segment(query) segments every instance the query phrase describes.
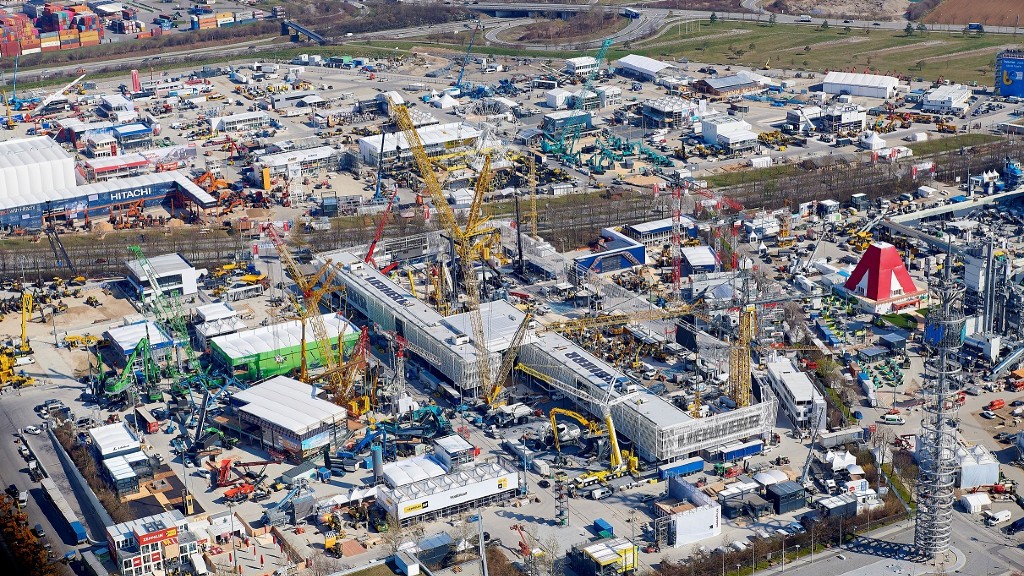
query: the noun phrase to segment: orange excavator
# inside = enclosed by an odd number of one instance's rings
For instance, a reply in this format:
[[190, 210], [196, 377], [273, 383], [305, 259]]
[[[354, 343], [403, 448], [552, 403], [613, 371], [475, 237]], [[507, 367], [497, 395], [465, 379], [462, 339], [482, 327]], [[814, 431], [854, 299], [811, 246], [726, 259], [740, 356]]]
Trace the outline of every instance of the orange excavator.
[[230, 187], [230, 185], [226, 180], [216, 177], [213, 173], [208, 171], [194, 180], [194, 183], [204, 188], [208, 193], [212, 193]]

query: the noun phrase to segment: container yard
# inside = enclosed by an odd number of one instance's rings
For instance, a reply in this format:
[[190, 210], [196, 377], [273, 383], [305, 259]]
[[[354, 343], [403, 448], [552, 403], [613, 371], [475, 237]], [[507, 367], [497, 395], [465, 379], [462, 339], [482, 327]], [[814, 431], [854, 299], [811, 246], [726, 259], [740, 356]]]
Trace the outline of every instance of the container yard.
[[[4, 517], [54, 563], [130, 576], [161, 573], [324, 574], [520, 571], [525, 575], [741, 574], [821, 571], [850, 575], [905, 570], [979, 572], [980, 561], [1010, 569], [1019, 556], [1024, 456], [1024, 333], [1020, 268], [1024, 150], [1004, 132], [1018, 114], [1011, 96], [965, 86], [865, 73], [801, 74], [609, 54], [612, 39], [563, 61], [428, 54], [392, 59], [304, 54], [287, 61], [244, 60], [157, 75], [142, 69], [110, 79], [78, 78], [54, 91], [17, 92], [0, 141], [0, 427], [12, 440], [3, 443]], [[229, 27], [256, 18], [260, 11], [199, 4], [192, 14], [144, 26], [127, 24], [134, 8], [46, 6], [34, 17], [4, 16], [0, 53], [88, 44], [120, 30]]]

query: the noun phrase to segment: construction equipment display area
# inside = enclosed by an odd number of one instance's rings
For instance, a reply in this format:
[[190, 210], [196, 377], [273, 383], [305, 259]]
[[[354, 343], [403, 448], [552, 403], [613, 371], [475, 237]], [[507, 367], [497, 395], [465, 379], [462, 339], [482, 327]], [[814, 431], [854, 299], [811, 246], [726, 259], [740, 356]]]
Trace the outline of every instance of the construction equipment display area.
[[[511, 556], [531, 576], [551, 573], [556, 556], [578, 576], [631, 574], [666, 560], [714, 573], [786, 559], [786, 544], [827, 555], [873, 520], [903, 526], [921, 562], [955, 566], [971, 536], [1016, 541], [1017, 482], [1024, 481], [1024, 370], [1024, 289], [1020, 287], [1023, 171], [1016, 156], [974, 166], [987, 149], [964, 147], [963, 169], [876, 148], [878, 133], [911, 137], [927, 115], [944, 134], [960, 120], [912, 112], [911, 84], [897, 78], [839, 73], [817, 82], [745, 70], [726, 76], [633, 56], [607, 63], [610, 40], [560, 70], [532, 61], [493, 86], [465, 52], [447, 68], [462, 67], [455, 82], [410, 83], [411, 62], [314, 58], [194, 71], [149, 91], [135, 73], [131, 85], [90, 84], [106, 116], [144, 116], [144, 128], [63, 119], [77, 136], [10, 119], [12, 137], [0, 143], [0, 333], [0, 404], [32, 481], [42, 480], [75, 540], [48, 537], [64, 552], [86, 551], [86, 540], [109, 542], [88, 558], [123, 576], [162, 573], [334, 573], [344, 564], [416, 575], [421, 568], [458, 573], [491, 551]], [[867, 171], [886, 163], [892, 191], [828, 197], [775, 196], [771, 169], [730, 187], [731, 173], [782, 163], [808, 165], [836, 155]], [[621, 200], [641, 197], [643, 210], [594, 220], [568, 234], [555, 216]], [[636, 102], [623, 102], [618, 82], [632, 88]], [[751, 183], [765, 201], [746, 207]]]

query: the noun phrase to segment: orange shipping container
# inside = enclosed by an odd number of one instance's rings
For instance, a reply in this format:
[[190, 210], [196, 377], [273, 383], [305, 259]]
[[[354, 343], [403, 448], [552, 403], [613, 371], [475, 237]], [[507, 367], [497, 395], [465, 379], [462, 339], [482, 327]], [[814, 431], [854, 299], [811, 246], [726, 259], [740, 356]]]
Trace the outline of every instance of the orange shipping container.
[[81, 46], [85, 47], [86, 46], [97, 46], [100, 44], [99, 40], [95, 40], [85, 41], [84, 40], [81, 42]]
[[99, 40], [99, 33], [96, 31], [84, 31], [86, 32], [81, 32], [79, 36], [82, 41], [91, 40]]

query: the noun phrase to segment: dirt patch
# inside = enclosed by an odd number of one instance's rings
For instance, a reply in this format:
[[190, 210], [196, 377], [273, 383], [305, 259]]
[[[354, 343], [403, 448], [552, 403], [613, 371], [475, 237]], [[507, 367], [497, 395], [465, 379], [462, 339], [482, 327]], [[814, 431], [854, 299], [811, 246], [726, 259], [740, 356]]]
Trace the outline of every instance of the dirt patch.
[[[825, 48], [840, 45], [854, 44], [866, 41], [868, 38], [858, 36], [856, 37], [851, 37], [835, 40], [821, 42], [808, 45], [813, 50], [819, 48]], [[801, 51], [806, 47], [793, 47], [780, 51], [782, 52], [797, 51]]]
[[969, 22], [977, 22], [989, 26], [1014, 26], [1021, 7], [1021, 0], [944, 0], [923, 18], [924, 23], [965, 24]]
[[769, 11], [788, 14], [806, 14], [816, 18], [831, 19], [884, 20], [894, 20], [902, 17], [910, 5], [908, 0], [775, 0], [765, 6]]
[[944, 44], [947, 42], [940, 40], [931, 40], [907, 46], [896, 46], [855, 53], [851, 56], [856, 57], [867, 55], [879, 55], [891, 52], [905, 51]]

